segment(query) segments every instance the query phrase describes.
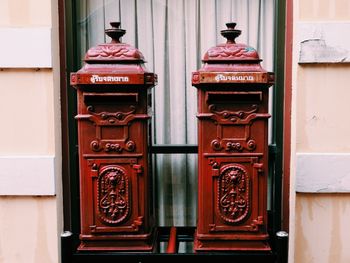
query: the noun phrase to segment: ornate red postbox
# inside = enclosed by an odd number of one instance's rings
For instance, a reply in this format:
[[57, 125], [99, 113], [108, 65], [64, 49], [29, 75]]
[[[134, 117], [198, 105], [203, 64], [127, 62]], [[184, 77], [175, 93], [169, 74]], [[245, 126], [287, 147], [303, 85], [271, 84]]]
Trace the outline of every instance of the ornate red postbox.
[[268, 89], [273, 83], [273, 74], [266, 71], [260, 65], [261, 60], [254, 49], [244, 44], [235, 43], [235, 38], [239, 36], [242, 31], [234, 29], [236, 23], [227, 23], [228, 29], [220, 31], [228, 42], [209, 49], [204, 56], [204, 66], [192, 75], [192, 84], [198, 89], [198, 144], [199, 148], [198, 183], [198, 217], [197, 230], [195, 236], [195, 251], [265, 250], [269, 250], [267, 227], [267, 186], [268, 164], [268, 111]]
[[132, 46], [120, 42], [120, 37], [125, 34], [125, 30], [119, 28], [120, 22], [111, 23], [113, 29], [107, 29], [106, 34], [112, 38], [111, 43], [98, 45], [89, 49], [85, 56], [85, 65], [77, 72], [71, 74], [71, 84], [77, 89], [78, 101], [78, 136], [80, 169], [81, 243], [79, 250], [151, 251], [153, 251], [155, 237], [152, 195], [152, 181], [149, 162], [148, 147], [150, 140], [149, 132], [150, 118], [149, 111], [151, 103], [150, 89], [156, 84], [156, 75], [147, 71], [144, 65], [144, 58], [141, 52]]

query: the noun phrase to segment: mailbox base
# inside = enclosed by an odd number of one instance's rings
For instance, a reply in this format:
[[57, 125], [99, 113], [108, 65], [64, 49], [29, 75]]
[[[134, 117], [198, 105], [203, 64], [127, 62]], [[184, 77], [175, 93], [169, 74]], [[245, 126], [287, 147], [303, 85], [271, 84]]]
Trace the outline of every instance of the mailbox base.
[[103, 236], [99, 237], [93, 236], [81, 236], [81, 241], [78, 251], [116, 251], [123, 252], [121, 251], [130, 252], [153, 252], [157, 250], [157, 231], [154, 231], [151, 235], [147, 234], [142, 235], [132, 235], [110, 236]]
[[229, 237], [231, 235], [227, 235], [220, 237], [202, 238], [198, 237], [198, 235], [196, 232], [194, 242], [194, 248], [195, 252], [212, 252], [219, 251], [217, 252], [224, 251], [271, 251], [271, 248], [269, 244], [265, 237], [264, 240], [245, 240], [238, 237], [234, 239]]

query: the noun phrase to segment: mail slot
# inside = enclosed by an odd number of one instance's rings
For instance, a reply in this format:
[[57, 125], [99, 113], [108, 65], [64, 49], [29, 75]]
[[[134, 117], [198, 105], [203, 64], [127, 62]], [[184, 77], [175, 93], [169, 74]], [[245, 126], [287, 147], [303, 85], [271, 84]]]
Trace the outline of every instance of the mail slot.
[[210, 103], [222, 103], [220, 104], [227, 103], [233, 103], [231, 102], [237, 103], [258, 102], [262, 101], [262, 92], [256, 91], [258, 92], [227, 92], [223, 91], [221, 92], [217, 92], [213, 91], [215, 92], [208, 92], [207, 95], [207, 102]]
[[239, 36], [242, 31], [235, 29], [236, 23], [227, 23], [227, 29], [221, 31], [227, 42], [211, 48], [204, 55], [202, 68], [192, 74], [192, 84], [197, 88], [198, 96], [198, 218], [194, 248], [196, 252], [216, 251], [263, 250], [270, 250], [267, 228], [267, 186], [268, 164], [268, 119], [270, 115], [268, 111], [268, 89], [273, 83], [273, 74], [266, 71], [260, 65], [261, 61], [256, 50], [244, 44], [235, 43], [235, 38]]
[[126, 103], [128, 104], [133, 103], [137, 103], [138, 101], [138, 93], [107, 93], [101, 94], [89, 93], [85, 93], [84, 96], [84, 102], [87, 104], [115, 104]]
[[119, 28], [121, 23], [114, 22], [111, 29], [106, 29], [106, 34], [112, 38], [112, 43], [103, 44], [90, 48], [85, 55], [85, 65], [77, 72], [71, 74], [71, 85], [77, 90], [78, 104], [78, 113], [76, 117], [78, 124], [79, 163], [81, 227], [79, 250], [130, 251], [153, 251], [155, 247], [156, 233], [154, 225], [154, 211], [152, 181], [149, 162], [150, 122], [151, 89], [156, 83], [156, 74], [147, 71], [144, 65], [144, 58], [141, 52], [135, 48], [120, 41], [120, 37], [125, 34], [125, 30]]

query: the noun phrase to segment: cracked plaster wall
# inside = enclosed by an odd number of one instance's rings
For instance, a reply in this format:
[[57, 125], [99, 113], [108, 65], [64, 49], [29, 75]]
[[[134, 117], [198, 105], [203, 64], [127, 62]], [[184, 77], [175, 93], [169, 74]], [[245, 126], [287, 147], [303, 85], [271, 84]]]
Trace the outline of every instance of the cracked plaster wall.
[[340, 22], [302, 22], [297, 24], [297, 27], [299, 55], [299, 63], [350, 63], [350, 23]]

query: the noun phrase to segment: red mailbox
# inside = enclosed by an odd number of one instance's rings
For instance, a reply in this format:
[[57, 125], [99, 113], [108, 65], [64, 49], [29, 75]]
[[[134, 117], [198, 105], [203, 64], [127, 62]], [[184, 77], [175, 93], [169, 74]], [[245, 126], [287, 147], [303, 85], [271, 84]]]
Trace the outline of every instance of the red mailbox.
[[79, 250], [151, 251], [153, 251], [155, 237], [152, 195], [152, 181], [149, 162], [148, 147], [150, 139], [149, 129], [150, 121], [149, 111], [151, 103], [150, 89], [156, 84], [156, 75], [147, 71], [144, 65], [144, 58], [141, 52], [132, 46], [120, 42], [120, 37], [125, 34], [125, 30], [119, 28], [120, 22], [111, 23], [112, 28], [105, 31], [112, 39], [111, 43], [98, 45], [89, 49], [85, 56], [85, 65], [77, 72], [71, 74], [71, 85], [77, 89], [78, 103], [78, 136], [80, 171], [81, 241]]
[[196, 252], [207, 251], [257, 250], [269, 250], [267, 227], [267, 186], [268, 164], [268, 111], [268, 89], [273, 83], [273, 74], [266, 71], [260, 65], [261, 61], [256, 50], [244, 44], [235, 43], [235, 38], [239, 36], [242, 31], [234, 29], [236, 23], [227, 23], [228, 29], [220, 31], [228, 42], [209, 49], [204, 56], [204, 66], [192, 75], [192, 83], [198, 90], [198, 144], [199, 148], [198, 181], [198, 222], [195, 237], [195, 248]]

